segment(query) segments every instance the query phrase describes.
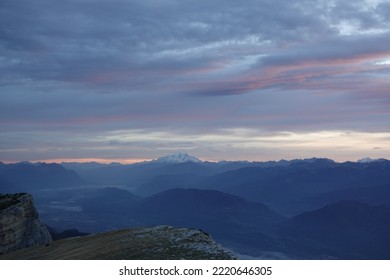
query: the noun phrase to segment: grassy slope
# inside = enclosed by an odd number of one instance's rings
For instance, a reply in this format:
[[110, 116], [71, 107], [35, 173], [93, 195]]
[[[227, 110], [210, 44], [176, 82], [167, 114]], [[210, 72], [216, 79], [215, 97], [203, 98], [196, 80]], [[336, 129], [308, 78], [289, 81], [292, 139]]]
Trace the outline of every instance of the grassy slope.
[[47, 246], [42, 246], [28, 249], [24, 249], [9, 253], [0, 257], [0, 259], [104, 259], [106, 260], [113, 259], [229, 259], [233, 257], [219, 247], [215, 247], [215, 243], [211, 241], [206, 234], [199, 231], [184, 229], [177, 229], [170, 227], [160, 227], [156, 228], [140, 228], [121, 230], [105, 233], [81, 237], [64, 239], [56, 241]]

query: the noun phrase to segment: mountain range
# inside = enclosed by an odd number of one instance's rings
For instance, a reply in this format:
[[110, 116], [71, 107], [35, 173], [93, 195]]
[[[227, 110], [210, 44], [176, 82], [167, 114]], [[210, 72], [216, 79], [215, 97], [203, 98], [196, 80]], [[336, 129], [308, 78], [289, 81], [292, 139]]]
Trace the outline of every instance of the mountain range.
[[76, 229], [85, 232], [100, 232], [131, 227], [155, 226], [164, 224], [179, 227], [195, 227], [209, 232], [218, 242], [240, 254], [256, 258], [331, 259], [390, 259], [390, 230], [388, 226], [390, 219], [390, 161], [383, 159], [363, 159], [356, 162], [335, 162], [329, 159], [318, 158], [261, 162], [237, 161], [205, 162], [187, 154], [182, 153], [165, 156], [155, 160], [133, 164], [68, 163], [56, 164], [34, 163], [0, 164], [0, 192], [23, 191], [33, 193], [41, 219], [56, 232]]
[[289, 248], [289, 254], [295, 258], [309, 259], [313, 257], [323, 259], [390, 259], [390, 205], [375, 206], [356, 201], [341, 201], [326, 206], [320, 209], [304, 213], [292, 218], [281, 224], [277, 230], [279, 235], [285, 243], [286, 248]]
[[77, 186], [85, 182], [80, 177], [75, 171], [64, 168], [62, 165], [53, 163], [41, 163], [19, 162], [21, 163], [9, 164], [0, 164], [0, 192], [3, 190], [1, 188], [8, 184], [8, 188], [12, 185], [17, 190], [26, 190], [37, 189], [54, 186], [61, 187]]

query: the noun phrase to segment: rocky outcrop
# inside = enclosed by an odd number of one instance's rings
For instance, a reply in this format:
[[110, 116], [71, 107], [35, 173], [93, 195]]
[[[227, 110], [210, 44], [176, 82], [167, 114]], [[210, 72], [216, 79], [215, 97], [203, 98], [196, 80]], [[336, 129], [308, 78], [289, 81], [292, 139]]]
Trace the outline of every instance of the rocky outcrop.
[[212, 259], [235, 259], [234, 255], [219, 245], [206, 233], [200, 230], [184, 228], [176, 228], [168, 226], [157, 226], [159, 227], [141, 228], [137, 228], [114, 231], [86, 236], [58, 240], [53, 242], [48, 246], [43, 246], [15, 251], [0, 257], [0, 259], [77, 259], [91, 260], [94, 259], [113, 260], [126, 259], [151, 260], [164, 259], [162, 260], [177, 259], [199, 259], [203, 260]]
[[17, 249], [29, 247], [37, 245], [47, 244], [52, 241], [50, 234], [44, 225], [39, 221], [37, 212], [33, 202], [32, 196], [28, 194], [23, 193], [19, 194], [0, 195], [0, 255]]

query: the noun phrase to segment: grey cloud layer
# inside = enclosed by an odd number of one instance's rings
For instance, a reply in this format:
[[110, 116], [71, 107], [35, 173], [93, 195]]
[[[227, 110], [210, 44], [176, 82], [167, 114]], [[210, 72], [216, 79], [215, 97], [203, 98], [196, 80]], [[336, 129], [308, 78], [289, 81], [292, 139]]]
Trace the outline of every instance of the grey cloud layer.
[[[208, 67], [216, 60], [230, 59], [230, 55], [240, 55], [244, 52], [260, 53], [269, 51], [266, 47], [263, 51], [260, 43], [271, 42], [274, 49], [282, 45], [336, 37], [338, 30], [333, 25], [345, 21], [351, 21], [361, 29], [390, 28], [385, 5], [363, 11], [355, 1], [353, 5], [345, 1], [339, 1], [332, 7], [325, 1], [258, 1], [253, 0], [244, 2], [230, 1], [2, 1], [1, 26], [2, 52], [5, 56], [2, 70], [12, 77], [18, 76], [41, 80], [49, 79], [69, 81], [93, 79], [95, 75], [107, 71], [127, 75], [118, 81], [112, 76], [113, 82], [124, 83], [129, 81], [128, 86], [138, 81], [131, 75], [136, 71], [165, 75], [167, 71], [177, 72]], [[196, 52], [196, 48], [214, 44], [214, 48]], [[172, 54], [163, 57], [164, 51], [168, 51]], [[253, 44], [247, 42], [250, 37]]]
[[[263, 131], [299, 131], [332, 130], [389, 131], [389, 64], [374, 64], [390, 57], [390, 4], [385, 1], [364, 1], [254, 0], [238, 1], [228, 0], [200, 1], [180, 0], [143, 1], [127, 0], [104, 1], [2, 0], [0, 6], [0, 128], [10, 139], [19, 138], [15, 145], [10, 141], [0, 147], [10, 150], [28, 144], [28, 137], [23, 140], [17, 136], [26, 131], [33, 134], [50, 132], [87, 133], [86, 138], [121, 130], [144, 129], [183, 134], [205, 134], [222, 129], [247, 128]], [[70, 146], [83, 145], [72, 142]]]

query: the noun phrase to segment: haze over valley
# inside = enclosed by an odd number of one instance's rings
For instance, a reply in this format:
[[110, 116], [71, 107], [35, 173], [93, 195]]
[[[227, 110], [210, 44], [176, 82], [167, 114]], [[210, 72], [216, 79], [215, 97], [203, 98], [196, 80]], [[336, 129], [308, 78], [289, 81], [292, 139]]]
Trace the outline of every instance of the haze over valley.
[[314, 259], [332, 258], [341, 259], [389, 258], [388, 237], [390, 218], [390, 161], [383, 159], [338, 163], [331, 160], [318, 158], [261, 162], [236, 162], [232, 161], [212, 162], [203, 161], [184, 153], [177, 153], [149, 161], [133, 164], [66, 163], [56, 164], [22, 162], [13, 164], [0, 164], [0, 193], [13, 192], [27, 192], [32, 194], [41, 219], [55, 234], [72, 229], [74, 234], [112, 231], [124, 228], [163, 225], [197, 228], [209, 233], [215, 240], [238, 254], [251, 258]]

